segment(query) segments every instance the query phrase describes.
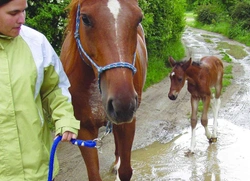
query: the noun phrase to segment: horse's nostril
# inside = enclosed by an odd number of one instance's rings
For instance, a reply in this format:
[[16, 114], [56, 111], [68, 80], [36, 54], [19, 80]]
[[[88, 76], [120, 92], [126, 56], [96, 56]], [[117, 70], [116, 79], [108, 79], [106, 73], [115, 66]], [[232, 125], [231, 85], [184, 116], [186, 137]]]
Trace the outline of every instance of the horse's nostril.
[[115, 113], [113, 103], [113, 99], [110, 99], [108, 102], [108, 112], [114, 114]]
[[136, 95], [135, 98], [135, 107], [136, 105], [135, 110], [135, 112], [138, 107], [139, 105], [138, 99], [138, 95]]
[[172, 94], [173, 95], [170, 95], [168, 96], [170, 100], [176, 100], [177, 97]]

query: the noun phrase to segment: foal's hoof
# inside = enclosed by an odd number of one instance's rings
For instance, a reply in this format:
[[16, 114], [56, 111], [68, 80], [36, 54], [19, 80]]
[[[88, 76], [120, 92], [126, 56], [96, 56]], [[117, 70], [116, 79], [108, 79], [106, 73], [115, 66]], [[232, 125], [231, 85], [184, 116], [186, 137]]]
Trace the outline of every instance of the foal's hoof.
[[188, 157], [192, 156], [193, 154], [194, 156], [194, 152], [190, 150], [189, 149], [186, 153], [185, 151], [185, 156]]
[[217, 138], [210, 138], [209, 141], [209, 143], [213, 143], [217, 142]]

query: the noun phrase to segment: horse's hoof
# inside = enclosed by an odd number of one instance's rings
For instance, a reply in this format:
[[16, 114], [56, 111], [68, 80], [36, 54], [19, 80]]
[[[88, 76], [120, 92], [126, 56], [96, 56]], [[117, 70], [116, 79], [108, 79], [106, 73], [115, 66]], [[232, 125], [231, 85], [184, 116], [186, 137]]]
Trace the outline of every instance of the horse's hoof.
[[117, 174], [117, 168], [116, 168], [114, 163], [113, 163], [110, 168], [109, 171], [111, 173], [115, 175]]
[[217, 142], [217, 138], [210, 138], [209, 141], [209, 143], [213, 143]]

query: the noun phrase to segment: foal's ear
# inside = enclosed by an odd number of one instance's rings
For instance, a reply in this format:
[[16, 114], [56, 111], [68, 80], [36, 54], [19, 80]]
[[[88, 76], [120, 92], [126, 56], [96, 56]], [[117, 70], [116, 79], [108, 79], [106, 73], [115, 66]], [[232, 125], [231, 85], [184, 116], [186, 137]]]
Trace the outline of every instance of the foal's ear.
[[191, 58], [186, 62], [184, 63], [183, 68], [185, 71], [192, 63], [192, 58]]
[[172, 67], [174, 67], [176, 63], [174, 59], [170, 56], [169, 58], [169, 62]]

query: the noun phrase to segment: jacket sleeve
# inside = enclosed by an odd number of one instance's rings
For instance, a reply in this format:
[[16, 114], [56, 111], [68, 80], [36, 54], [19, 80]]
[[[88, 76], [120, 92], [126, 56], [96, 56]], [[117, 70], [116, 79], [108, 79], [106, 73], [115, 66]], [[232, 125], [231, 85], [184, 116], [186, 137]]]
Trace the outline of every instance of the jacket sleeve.
[[44, 36], [44, 41], [42, 47], [43, 51], [44, 63], [45, 61], [44, 68], [44, 79], [41, 88], [40, 94], [42, 99], [43, 107], [50, 117], [51, 117], [52, 121], [55, 125], [55, 130], [56, 134], [61, 134], [66, 131], [70, 131], [77, 134], [80, 127], [80, 121], [75, 119], [74, 114], [73, 107], [71, 103], [71, 96], [68, 89], [70, 85], [69, 81], [64, 71], [60, 60], [56, 53], [50, 44]]

